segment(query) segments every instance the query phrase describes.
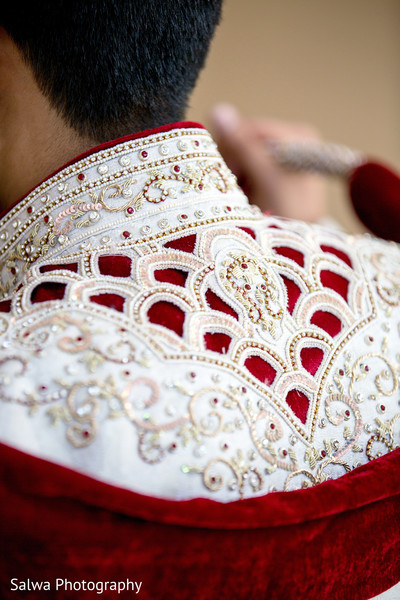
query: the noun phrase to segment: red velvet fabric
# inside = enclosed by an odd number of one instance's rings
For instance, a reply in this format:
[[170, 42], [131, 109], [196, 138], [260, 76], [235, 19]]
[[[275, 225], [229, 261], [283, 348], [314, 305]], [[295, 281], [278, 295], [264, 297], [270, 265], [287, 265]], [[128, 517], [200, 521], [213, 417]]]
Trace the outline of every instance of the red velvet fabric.
[[147, 313], [147, 317], [151, 323], [157, 324], [167, 328], [175, 332], [179, 336], [182, 338], [185, 318], [185, 313], [181, 308], [170, 302], [162, 300], [154, 303], [149, 309]]
[[287, 308], [290, 314], [293, 314], [297, 301], [301, 294], [301, 290], [297, 284], [291, 279], [281, 274], [281, 277], [286, 288], [288, 300], [287, 303]]
[[206, 349], [222, 354], [226, 354], [228, 352], [232, 339], [229, 335], [223, 333], [217, 332], [206, 332], [204, 336], [204, 341]]
[[237, 228], [243, 231], [249, 235], [254, 239], [256, 239], [256, 235], [253, 229], [246, 227], [239, 227]]
[[185, 287], [186, 281], [188, 276], [188, 272], [173, 268], [166, 268], [164, 269], [159, 269], [154, 271], [154, 277], [156, 281], [164, 282], [173, 284], [178, 286]]
[[40, 273], [44, 273], [49, 272], [60, 270], [67, 270], [78, 273], [78, 263], [62, 263], [60, 264], [54, 264], [44, 265], [39, 268]]
[[193, 253], [195, 247], [197, 235], [193, 234], [177, 238], [176, 240], [172, 240], [164, 244], [164, 247], [167, 248], [179, 250], [189, 253]]
[[226, 313], [230, 315], [237, 320], [239, 320], [239, 317], [235, 310], [230, 306], [215, 293], [209, 288], [208, 288], [205, 294], [205, 297], [208, 305], [211, 309]]
[[39, 303], [52, 300], [61, 300], [64, 296], [66, 287], [66, 283], [51, 281], [41, 283], [34, 288], [31, 294], [31, 300], [32, 304]]
[[342, 325], [340, 319], [331, 313], [327, 311], [323, 311], [319, 310], [314, 313], [310, 319], [310, 323], [315, 325], [319, 327], [325, 331], [334, 338], [341, 331]]
[[263, 383], [264, 383], [268, 386], [272, 385], [273, 381], [275, 380], [276, 374], [276, 370], [266, 361], [260, 357], [256, 355], [247, 358], [244, 364], [247, 369], [258, 379]]
[[11, 305], [12, 301], [10, 300], [5, 300], [0, 302], [0, 312], [10, 312], [11, 308]]
[[273, 249], [276, 253], [280, 255], [291, 259], [296, 262], [299, 266], [304, 267], [304, 257], [303, 253], [292, 248], [288, 247], [274, 247]]
[[299, 418], [301, 422], [305, 424], [307, 420], [307, 416], [309, 407], [309, 400], [307, 396], [301, 391], [296, 389], [291, 389], [288, 393], [285, 399], [286, 403], [288, 404], [295, 415]]
[[318, 369], [323, 359], [324, 353], [320, 348], [312, 347], [306, 347], [301, 349], [300, 353], [300, 357], [302, 365], [313, 377]]
[[400, 176], [379, 163], [369, 162], [357, 168], [352, 175], [349, 182], [350, 194], [353, 205], [361, 221], [375, 234], [382, 238], [400, 242]]
[[131, 273], [131, 267], [132, 261], [130, 257], [122, 255], [104, 255], [99, 257], [98, 262], [98, 266], [100, 274], [107, 276], [120, 277], [130, 277]]
[[[3, 542], [1, 573], [2, 598], [28, 598], [35, 600], [46, 598], [96, 598], [96, 592], [41, 592], [17, 593], [10, 590], [11, 577], [54, 582], [56, 577], [77, 581], [123, 581], [127, 578], [143, 582], [139, 597], [146, 600], [169, 598], [176, 600], [295, 599], [364, 600], [394, 585], [400, 578], [400, 450], [395, 451], [336, 480], [323, 483], [313, 488], [291, 492], [272, 493], [262, 497], [225, 504], [203, 499], [179, 502], [146, 497], [102, 483], [70, 470], [30, 456], [0, 444], [1, 469], [0, 502], [8, 511], [1, 511]], [[103, 592], [102, 598], [116, 598], [115, 592]]]
[[346, 253], [336, 248], [329, 246], [325, 245], [321, 245], [321, 250], [322, 250], [327, 253], [332, 254], [333, 254], [338, 258], [344, 262], [351, 268], [352, 268], [352, 264], [351, 260]]
[[325, 287], [332, 289], [344, 298], [345, 301], [347, 301], [347, 297], [349, 284], [348, 280], [340, 275], [329, 270], [322, 270], [320, 274], [320, 278], [321, 284]]
[[124, 307], [125, 299], [124, 297], [118, 294], [110, 293], [102, 293], [90, 296], [90, 301], [103, 306], [110, 308], [119, 312], [123, 312]]

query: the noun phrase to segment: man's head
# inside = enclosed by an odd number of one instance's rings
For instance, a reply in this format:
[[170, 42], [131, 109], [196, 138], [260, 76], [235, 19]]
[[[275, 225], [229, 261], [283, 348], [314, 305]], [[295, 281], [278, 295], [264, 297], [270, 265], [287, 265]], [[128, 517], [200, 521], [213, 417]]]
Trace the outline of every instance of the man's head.
[[17, 45], [34, 74], [40, 88], [68, 125], [80, 134], [101, 142], [173, 121], [182, 119], [189, 95], [202, 68], [215, 27], [219, 21], [222, 0], [31, 0], [22, 10], [17, 2], [11, 2], [0, 10], [0, 23]]

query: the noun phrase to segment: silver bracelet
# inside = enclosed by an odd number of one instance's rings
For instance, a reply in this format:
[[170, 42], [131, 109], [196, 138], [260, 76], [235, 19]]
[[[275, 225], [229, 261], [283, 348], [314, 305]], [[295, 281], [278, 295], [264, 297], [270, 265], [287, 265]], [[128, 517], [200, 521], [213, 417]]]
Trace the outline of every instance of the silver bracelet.
[[270, 155], [281, 165], [291, 170], [298, 171], [305, 171], [329, 175], [345, 177], [348, 175], [367, 160], [361, 153], [353, 150], [345, 146], [332, 143], [328, 143], [311, 141], [295, 141], [291, 142], [273, 141], [268, 141], [267, 144]]

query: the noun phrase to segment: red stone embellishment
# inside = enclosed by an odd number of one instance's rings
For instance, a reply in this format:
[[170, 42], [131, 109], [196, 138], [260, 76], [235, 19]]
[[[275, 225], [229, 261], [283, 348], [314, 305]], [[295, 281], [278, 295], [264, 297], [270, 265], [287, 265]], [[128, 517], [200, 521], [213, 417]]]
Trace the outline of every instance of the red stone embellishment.
[[43, 220], [45, 221], [43, 222], [47, 224], [49, 221], [49, 216], [47, 215], [45, 215]]
[[177, 165], [173, 167], [174, 172], [179, 173], [180, 171], [180, 167]]
[[123, 237], [128, 238], [130, 237], [130, 233], [131, 232], [125, 231], [122, 233]]
[[148, 155], [148, 152], [145, 150], [144, 150], [140, 152], [140, 156], [143, 160], [147, 159]]
[[127, 208], [126, 211], [129, 214], [133, 214], [134, 212], [134, 208], [131, 206]]
[[30, 214], [32, 213], [32, 208], [30, 205], [27, 209], [27, 213]]
[[84, 181], [85, 179], [85, 175], [84, 173], [80, 173], [77, 175], [77, 179], [80, 181]]

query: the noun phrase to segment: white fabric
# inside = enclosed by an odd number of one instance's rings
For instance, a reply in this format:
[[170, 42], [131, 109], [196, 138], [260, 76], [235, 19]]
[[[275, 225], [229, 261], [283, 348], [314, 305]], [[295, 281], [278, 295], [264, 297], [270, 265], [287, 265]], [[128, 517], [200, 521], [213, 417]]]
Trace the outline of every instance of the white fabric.
[[[182, 129], [125, 142], [87, 157], [48, 179], [6, 215], [0, 224], [1, 282], [4, 299], [12, 298], [12, 312], [0, 314], [0, 439], [5, 443], [136, 492], [172, 499], [207, 497], [224, 502], [319, 483], [329, 477], [337, 477], [398, 445], [400, 253], [397, 246], [368, 236], [354, 237], [310, 225], [266, 217], [248, 204], [205, 130]], [[156, 302], [169, 302], [185, 313], [182, 337], [166, 326], [149, 322], [149, 312]], [[101, 273], [101, 257], [120, 255], [131, 261], [129, 277]], [[64, 298], [49, 302], [31, 302], [38, 284], [65, 284]], [[341, 323], [341, 332], [331, 336], [312, 320], [317, 312], [328, 312]], [[262, 381], [247, 367], [252, 356], [264, 360], [275, 373], [272, 381]], [[171, 268], [188, 274], [184, 287], [158, 281], [154, 272]], [[232, 342], [219, 353], [206, 350], [206, 333], [228, 335]], [[327, 271], [348, 282], [347, 299], [323, 283]], [[197, 239], [193, 253], [166, 247], [167, 243], [196, 233]], [[90, 298], [109, 293], [122, 298], [122, 310], [99, 305]], [[316, 349], [324, 355], [315, 375], [303, 367], [308, 353]], [[226, 303], [239, 318], [208, 306], [208, 289]], [[291, 315], [288, 309], [288, 279], [295, 284], [301, 293]], [[77, 272], [65, 269], [47, 272], [42, 267], [56, 263], [78, 263]], [[303, 254], [304, 266], [278, 252], [283, 246]], [[297, 402], [309, 406], [305, 419]], [[246, 229], [256, 232], [256, 242]]]
[[400, 581], [388, 590], [378, 595], [373, 598], [370, 599], [373, 600], [400, 600]]

